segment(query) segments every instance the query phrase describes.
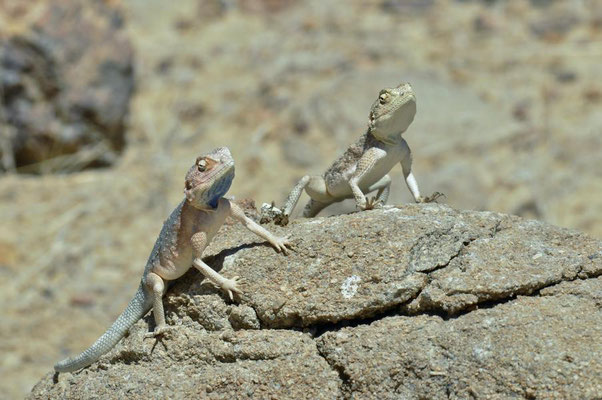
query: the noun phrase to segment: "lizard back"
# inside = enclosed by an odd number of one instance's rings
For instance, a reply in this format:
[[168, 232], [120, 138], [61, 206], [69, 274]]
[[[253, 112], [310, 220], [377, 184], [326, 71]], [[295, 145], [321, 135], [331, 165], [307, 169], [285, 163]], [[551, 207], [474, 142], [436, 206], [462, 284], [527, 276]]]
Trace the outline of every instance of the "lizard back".
[[368, 132], [366, 132], [339, 157], [326, 171], [323, 176], [327, 182], [331, 182], [336, 181], [342, 178], [344, 172], [351, 166], [357, 163], [367, 149], [373, 147], [379, 143], [377, 139], [373, 135]]

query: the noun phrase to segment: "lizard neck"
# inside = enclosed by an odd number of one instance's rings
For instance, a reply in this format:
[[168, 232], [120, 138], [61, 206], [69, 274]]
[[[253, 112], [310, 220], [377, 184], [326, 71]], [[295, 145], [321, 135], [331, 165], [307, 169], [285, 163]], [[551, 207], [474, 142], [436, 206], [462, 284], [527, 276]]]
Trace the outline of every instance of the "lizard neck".
[[372, 137], [376, 140], [383, 143], [391, 145], [399, 144], [403, 140], [402, 135], [403, 131], [398, 132], [396, 131], [388, 132], [384, 132], [369, 128], [367, 134], [367, 135]]
[[[377, 119], [372, 118], [369, 123], [369, 130], [378, 141], [389, 144], [399, 144], [402, 140], [402, 134], [406, 131], [413, 121], [416, 113], [416, 105], [415, 101], [409, 101], [404, 103], [396, 109], [378, 117]], [[373, 115], [374, 111], [370, 114]]]

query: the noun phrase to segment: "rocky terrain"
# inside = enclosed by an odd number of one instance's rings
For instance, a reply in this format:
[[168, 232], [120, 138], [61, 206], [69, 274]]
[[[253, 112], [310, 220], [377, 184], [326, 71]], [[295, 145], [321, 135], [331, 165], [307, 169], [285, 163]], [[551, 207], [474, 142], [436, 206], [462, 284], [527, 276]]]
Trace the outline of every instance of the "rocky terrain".
[[246, 280], [245, 293], [239, 301], [231, 303], [194, 270], [178, 281], [166, 296], [166, 314], [173, 329], [163, 339], [144, 339], [144, 333], [152, 328], [152, 317], [138, 323], [126, 339], [94, 365], [80, 372], [57, 375], [50, 373], [35, 387], [30, 398], [266, 398], [317, 399], [356, 398], [366, 399], [521, 398], [593, 399], [602, 396], [602, 309], [602, 243], [577, 232], [491, 212], [460, 212], [443, 205], [412, 205], [293, 223], [288, 230], [295, 250], [286, 256], [277, 253], [268, 245], [258, 242], [239, 225], [227, 226], [220, 241], [207, 250], [207, 262], [226, 276], [240, 275]]
[[[366, 127], [369, 107], [382, 87], [410, 80], [418, 95], [418, 116], [405, 135], [414, 153], [414, 171], [424, 193], [445, 192], [445, 202], [459, 210], [490, 210], [540, 220], [602, 238], [602, 70], [599, 65], [602, 36], [602, 4], [595, 0], [564, 1], [542, 0], [488, 1], [424, 0], [333, 1], [245, 0], [181, 0], [169, 7], [159, 0], [99, 1], [60, 2], [7, 0], [0, 3], [0, 170], [0, 228], [0, 277], [5, 283], [0, 295], [5, 315], [0, 328], [0, 398], [22, 398], [58, 359], [87, 347], [119, 314], [138, 284], [139, 274], [165, 217], [181, 199], [184, 172], [197, 155], [219, 145], [229, 145], [238, 165], [231, 195], [280, 204], [296, 180], [305, 173], [321, 173]], [[373, 324], [386, 332], [389, 323], [424, 322], [424, 332], [439, 328], [457, 332], [472, 316], [494, 311], [481, 305], [511, 298], [513, 288], [538, 287], [547, 275], [525, 273], [506, 276], [504, 285], [483, 290], [493, 297], [462, 285], [487, 282], [487, 276], [438, 269], [419, 273], [442, 278], [428, 287], [419, 282], [405, 282], [417, 292], [401, 302], [406, 309]], [[312, 338], [286, 330], [287, 338], [323, 368], [326, 379], [334, 368], [340, 380], [334, 390], [362, 392], [362, 358], [330, 336], [328, 324], [341, 324], [351, 313], [314, 323], [298, 309], [275, 315], [274, 324], [257, 308], [258, 320], [267, 328], [321, 325], [324, 332]], [[588, 310], [596, 288], [578, 280], [542, 297], [554, 317], [540, 322], [569, 326], [569, 316], [552, 313]], [[530, 397], [531, 380], [560, 382], [521, 358], [524, 397]], [[482, 364], [502, 369], [534, 344], [517, 345], [512, 351], [491, 354]], [[500, 306], [503, 314], [529, 321], [530, 297]], [[398, 167], [393, 170], [392, 205], [410, 201]], [[25, 133], [41, 138], [27, 157], [17, 155], [15, 137]], [[422, 358], [405, 350], [399, 362], [413, 378], [428, 370], [409, 364]], [[483, 374], [470, 385], [478, 395], [496, 387]], [[23, 63], [6, 62], [7, 45], [19, 44]], [[325, 209], [323, 216], [354, 211], [353, 202]], [[310, 339], [315, 340], [326, 364], [315, 357]], [[348, 349], [340, 357], [328, 356], [331, 347]], [[411, 382], [392, 373], [382, 382]], [[338, 330], [353, 329], [360, 339], [365, 324]], [[451, 332], [444, 347], [456, 349]], [[275, 360], [290, 357], [275, 350]], [[215, 245], [238, 247], [218, 239]], [[451, 322], [441, 312], [459, 316]], [[451, 243], [442, 234], [439, 246]], [[556, 269], [550, 282], [560, 279]], [[460, 361], [466, 349], [457, 349]]]

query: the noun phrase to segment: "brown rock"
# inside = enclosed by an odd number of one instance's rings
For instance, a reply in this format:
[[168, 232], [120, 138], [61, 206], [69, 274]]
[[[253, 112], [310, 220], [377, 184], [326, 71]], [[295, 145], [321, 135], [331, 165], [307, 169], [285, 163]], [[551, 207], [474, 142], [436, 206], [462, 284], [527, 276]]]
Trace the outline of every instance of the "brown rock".
[[[123, 22], [119, 11], [108, 3], [100, 1], [88, 2], [69, 0], [58, 2], [47, 2], [41, 15], [26, 32], [15, 34], [0, 42], [0, 123], [10, 135], [0, 148], [0, 152], [11, 152], [13, 157], [2, 154], [3, 160], [13, 160], [14, 165], [4, 162], [4, 169], [32, 165], [22, 170], [31, 172], [70, 171], [86, 167], [111, 164], [125, 145], [124, 127], [134, 83], [133, 72], [133, 52], [122, 28]], [[33, 165], [49, 159], [43, 166]], [[60, 157], [78, 153], [73, 157]]]

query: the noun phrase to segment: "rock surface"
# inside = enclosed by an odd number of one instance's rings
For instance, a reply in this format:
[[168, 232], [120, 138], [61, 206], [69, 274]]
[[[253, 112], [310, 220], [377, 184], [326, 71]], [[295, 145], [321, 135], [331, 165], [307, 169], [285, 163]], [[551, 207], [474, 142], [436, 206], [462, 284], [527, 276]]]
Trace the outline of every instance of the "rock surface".
[[227, 225], [208, 250], [206, 261], [227, 276], [238, 275], [245, 278], [245, 294], [233, 304], [192, 270], [175, 283], [165, 298], [167, 320], [174, 328], [160, 341], [142, 338], [153, 322], [151, 317], [137, 323], [129, 336], [92, 366], [74, 374], [48, 375], [35, 386], [30, 398], [221, 398], [411, 398], [600, 398], [602, 388], [602, 243], [585, 235], [539, 222], [491, 212], [457, 211], [441, 204], [403, 206], [333, 217], [294, 221], [288, 228], [269, 227], [276, 232], [290, 234], [295, 249], [286, 258], [237, 225]]
[[[114, 6], [102, 1], [86, 2], [78, 0], [47, 2], [38, 12], [40, 16], [23, 32], [13, 34], [0, 42], [0, 127], [4, 132], [0, 149], [0, 170], [28, 166], [22, 170], [32, 172], [79, 170], [90, 165], [105, 165], [113, 163], [125, 145], [125, 122], [134, 85], [133, 70], [133, 50], [124, 32], [122, 16]], [[47, 160], [53, 160], [42, 165], [37, 164]], [[75, 157], [64, 157], [78, 153]]]

